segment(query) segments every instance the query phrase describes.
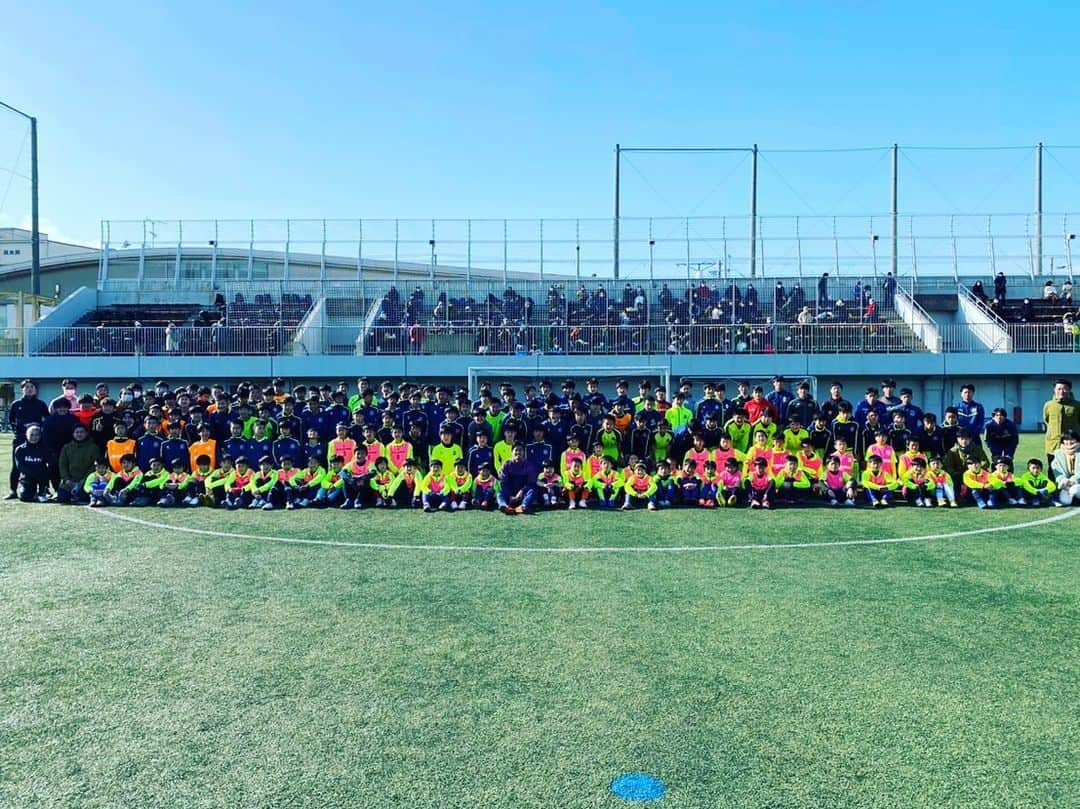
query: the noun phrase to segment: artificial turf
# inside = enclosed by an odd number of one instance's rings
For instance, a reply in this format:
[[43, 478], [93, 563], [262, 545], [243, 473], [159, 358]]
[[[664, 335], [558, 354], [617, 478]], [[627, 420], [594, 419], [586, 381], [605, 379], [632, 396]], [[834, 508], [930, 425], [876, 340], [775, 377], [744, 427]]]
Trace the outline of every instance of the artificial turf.
[[[1066, 806], [1080, 796], [1077, 721], [1080, 516], [1028, 529], [906, 544], [684, 553], [483, 553], [292, 545], [185, 533], [118, 521], [84, 508], [3, 503], [0, 510], [0, 806], [614, 807], [631, 805], [610, 794], [612, 778], [645, 771], [665, 781], [664, 807], [928, 806]], [[124, 510], [123, 515], [179, 527], [332, 541], [539, 547], [731, 545], [936, 534], [1059, 516], [1062, 510], [980, 512], [897, 508], [887, 511], [557, 513], [528, 517], [476, 514]]]

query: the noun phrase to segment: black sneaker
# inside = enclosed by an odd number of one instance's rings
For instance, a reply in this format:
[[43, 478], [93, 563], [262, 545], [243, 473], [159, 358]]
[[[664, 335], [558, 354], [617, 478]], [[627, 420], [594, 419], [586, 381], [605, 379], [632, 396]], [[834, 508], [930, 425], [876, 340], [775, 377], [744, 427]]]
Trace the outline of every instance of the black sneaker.
[[7, 494], [4, 498], [4, 500], [15, 500], [19, 498], [16, 492], [12, 491]]

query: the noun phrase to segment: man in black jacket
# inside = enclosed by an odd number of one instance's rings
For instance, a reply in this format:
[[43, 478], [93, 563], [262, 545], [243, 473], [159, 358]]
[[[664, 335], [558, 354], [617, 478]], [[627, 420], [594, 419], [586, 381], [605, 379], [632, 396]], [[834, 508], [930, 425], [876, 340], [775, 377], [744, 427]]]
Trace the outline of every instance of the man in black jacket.
[[18, 499], [24, 502], [47, 502], [49, 498], [49, 484], [55, 460], [42, 440], [42, 430], [39, 424], [32, 424], [26, 428], [25, 441], [17, 446], [14, 452], [15, 469], [18, 475], [18, 485], [17, 489]]
[[5, 499], [12, 500], [16, 499], [19, 475], [14, 453], [26, 434], [27, 427], [32, 424], [41, 424], [49, 414], [48, 407], [45, 402], [38, 398], [38, 387], [35, 381], [27, 379], [21, 382], [22, 398], [14, 402], [10, 409], [9, 419], [14, 436], [12, 448], [13, 452], [9, 483], [10, 491]]

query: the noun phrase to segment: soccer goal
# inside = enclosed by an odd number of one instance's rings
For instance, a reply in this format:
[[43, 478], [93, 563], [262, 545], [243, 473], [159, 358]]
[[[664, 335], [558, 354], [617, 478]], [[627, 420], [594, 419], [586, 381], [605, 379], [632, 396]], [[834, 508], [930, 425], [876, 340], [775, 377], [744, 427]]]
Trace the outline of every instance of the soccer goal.
[[470, 397], [476, 399], [480, 381], [485, 380], [495, 385], [504, 380], [513, 381], [518, 380], [536, 385], [542, 379], [550, 379], [555, 390], [559, 389], [563, 380], [569, 378], [574, 380], [579, 391], [584, 390], [584, 381], [592, 376], [598, 379], [603, 390], [612, 390], [619, 379], [626, 379], [635, 393], [638, 385], [643, 379], [647, 379], [655, 386], [663, 383], [671, 396], [671, 373], [669, 365], [627, 365], [614, 363], [606, 366], [576, 366], [549, 368], [521, 365], [504, 365], [470, 366], [468, 370], [468, 388]]
[[[722, 375], [707, 376], [689, 375], [684, 375], [679, 378], [694, 382], [694, 395], [700, 397], [702, 385], [706, 380], [724, 384], [727, 397], [732, 399], [737, 394], [738, 384], [744, 381], [748, 384], [751, 391], [757, 386], [761, 386], [767, 396], [773, 390], [772, 385], [773, 376], [762, 377], [757, 376], [734, 377]], [[818, 381], [816, 376], [794, 376], [785, 376], [785, 387], [794, 394], [796, 386], [805, 380], [810, 386], [811, 397], [818, 401]]]

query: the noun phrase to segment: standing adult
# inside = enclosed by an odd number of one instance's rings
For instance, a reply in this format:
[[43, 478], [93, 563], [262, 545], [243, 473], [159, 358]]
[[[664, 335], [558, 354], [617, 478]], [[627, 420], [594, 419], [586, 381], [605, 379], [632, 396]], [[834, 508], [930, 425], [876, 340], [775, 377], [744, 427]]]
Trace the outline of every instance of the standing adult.
[[10, 408], [9, 419], [15, 439], [12, 444], [12, 461], [9, 482], [10, 492], [4, 499], [11, 500], [17, 499], [18, 495], [17, 491], [19, 474], [15, 460], [15, 450], [25, 437], [27, 428], [31, 424], [42, 424], [49, 414], [49, 409], [46, 403], [38, 398], [38, 386], [35, 380], [25, 379], [21, 383], [22, 397], [14, 402]]
[[981, 443], [981, 438], [986, 422], [985, 409], [983, 405], [974, 399], [975, 385], [968, 383], [961, 387], [960, 394], [960, 399], [955, 405], [958, 422], [961, 428], [966, 428], [971, 434], [975, 443]]
[[1080, 405], [1074, 397], [1070, 380], [1062, 378], [1054, 380], [1052, 399], [1046, 402], [1043, 409], [1043, 420], [1046, 425], [1046, 431], [1044, 439], [1048, 466], [1052, 464], [1054, 453], [1060, 448], [1062, 436], [1069, 431], [1080, 431]]

